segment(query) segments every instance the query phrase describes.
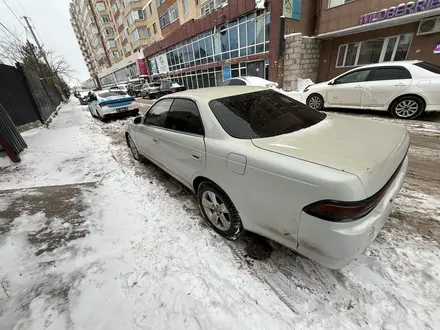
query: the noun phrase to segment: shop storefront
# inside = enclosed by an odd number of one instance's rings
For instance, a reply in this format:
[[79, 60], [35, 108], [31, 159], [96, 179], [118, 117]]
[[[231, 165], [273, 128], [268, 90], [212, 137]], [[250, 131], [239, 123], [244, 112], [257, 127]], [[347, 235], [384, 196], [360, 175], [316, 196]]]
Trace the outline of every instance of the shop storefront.
[[[356, 1], [357, 7], [347, 5], [336, 8], [327, 10], [325, 24], [321, 24], [320, 32], [316, 37], [322, 40], [321, 53], [318, 76], [318, 81], [328, 80], [346, 71], [358, 66], [389, 61], [412, 60], [421, 60], [428, 61], [434, 64], [440, 65], [440, 55], [437, 49], [440, 42], [440, 15], [439, 0], [422, 0], [403, 4], [399, 3], [383, 8], [379, 7], [372, 10], [370, 1], [369, 7], [362, 7], [363, 1]], [[345, 26], [341, 23], [333, 25], [333, 20], [338, 20], [343, 14], [351, 16], [352, 20], [347, 20]], [[353, 23], [353, 15], [358, 22]], [[333, 29], [336, 25], [340, 29]], [[387, 4], [392, 3], [386, 0]]]
[[153, 77], [170, 77], [190, 89], [219, 86], [224, 80], [239, 76], [252, 75], [268, 79], [269, 35], [270, 13], [263, 10], [259, 10], [228, 22], [184, 41], [169, 48], [164, 52], [154, 54], [147, 59]]

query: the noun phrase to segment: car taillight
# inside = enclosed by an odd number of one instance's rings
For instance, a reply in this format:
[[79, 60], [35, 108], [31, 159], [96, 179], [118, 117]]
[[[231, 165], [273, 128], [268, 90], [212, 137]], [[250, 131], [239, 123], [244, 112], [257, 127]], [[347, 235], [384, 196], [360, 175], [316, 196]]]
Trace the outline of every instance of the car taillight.
[[361, 201], [353, 202], [345, 202], [329, 200], [320, 201], [306, 206], [303, 210], [308, 214], [328, 221], [337, 222], [347, 222], [359, 219], [367, 215], [377, 206], [384, 196], [387, 190], [388, 189], [383, 189], [370, 198]]
[[172, 89], [171, 92], [174, 93], [177, 91], [174, 89]]
[[134, 102], [135, 100], [135, 98], [132, 98], [128, 101]]
[[101, 107], [104, 107], [108, 105], [110, 103], [103, 102], [101, 103], [99, 103], [100, 108]]

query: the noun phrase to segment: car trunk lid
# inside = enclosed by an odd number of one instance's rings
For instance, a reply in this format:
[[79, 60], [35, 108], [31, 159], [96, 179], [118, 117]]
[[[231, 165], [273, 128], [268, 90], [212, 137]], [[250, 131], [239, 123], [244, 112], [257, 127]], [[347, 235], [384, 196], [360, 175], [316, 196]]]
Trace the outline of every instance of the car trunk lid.
[[332, 114], [328, 114], [324, 120], [313, 126], [292, 133], [266, 138], [252, 139], [253, 144], [262, 149], [311, 162], [353, 174], [359, 177], [365, 188], [368, 197], [373, 195], [381, 189], [393, 175], [405, 157], [409, 146], [409, 136], [405, 127], [398, 125], [385, 123], [372, 120]]

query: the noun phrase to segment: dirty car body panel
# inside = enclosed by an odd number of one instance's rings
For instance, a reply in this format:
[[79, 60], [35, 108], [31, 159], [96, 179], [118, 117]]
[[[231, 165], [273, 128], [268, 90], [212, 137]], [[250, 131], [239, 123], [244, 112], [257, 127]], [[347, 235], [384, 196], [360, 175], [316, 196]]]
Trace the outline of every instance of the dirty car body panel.
[[[391, 211], [392, 202], [402, 186], [407, 168], [407, 152], [409, 145], [409, 135], [403, 126], [380, 123], [371, 120], [324, 114], [275, 91], [259, 87], [239, 87], [233, 88], [221, 87], [187, 91], [164, 96], [153, 105], [143, 118], [128, 124], [126, 134], [133, 138], [139, 152], [154, 162], [195, 192], [197, 188], [196, 183], [205, 180], [212, 181], [226, 193], [239, 213], [244, 228], [274, 240], [330, 268], [341, 268], [362, 253], [378, 234]], [[195, 135], [180, 132], [166, 122], [175, 100], [191, 100], [197, 106], [203, 126], [203, 132]]]

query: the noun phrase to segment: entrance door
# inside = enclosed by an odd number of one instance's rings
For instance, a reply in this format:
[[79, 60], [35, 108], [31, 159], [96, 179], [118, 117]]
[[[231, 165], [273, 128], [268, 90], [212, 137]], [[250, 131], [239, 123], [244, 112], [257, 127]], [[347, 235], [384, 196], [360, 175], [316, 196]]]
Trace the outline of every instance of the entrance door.
[[264, 61], [256, 61], [258, 62], [253, 62], [247, 63], [247, 76], [254, 76], [259, 77], [264, 79]]

